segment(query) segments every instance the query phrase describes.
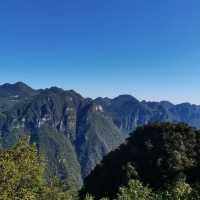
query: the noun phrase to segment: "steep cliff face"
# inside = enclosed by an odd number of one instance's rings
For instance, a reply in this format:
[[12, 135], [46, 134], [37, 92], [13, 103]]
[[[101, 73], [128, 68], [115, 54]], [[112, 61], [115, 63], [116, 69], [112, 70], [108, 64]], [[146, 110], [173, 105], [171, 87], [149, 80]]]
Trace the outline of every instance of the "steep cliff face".
[[200, 106], [196, 105], [193, 105], [189, 103], [184, 103], [175, 105], [167, 101], [155, 102], [139, 101], [133, 97], [129, 95], [122, 95], [118, 97], [113, 99], [99, 98], [95, 100], [102, 106], [107, 113], [107, 115], [111, 117], [114, 123], [118, 128], [123, 136], [127, 137], [128, 134], [139, 126], [141, 126], [149, 123], [158, 122], [183, 122], [200, 129]]
[[77, 138], [75, 144], [78, 157], [81, 165], [82, 173], [83, 177], [86, 177], [94, 166], [102, 160], [103, 156], [112, 150], [116, 148], [119, 144], [123, 142], [121, 134], [119, 130], [115, 125], [110, 117], [106, 114], [101, 106], [92, 102], [88, 102], [87, 104], [80, 108], [79, 112], [77, 128]]
[[200, 106], [188, 104], [173, 105], [169, 102], [152, 102], [140, 101], [129, 95], [122, 95], [113, 99], [106, 98], [86, 99], [72, 90], [67, 91], [54, 87], [43, 90], [34, 90], [23, 83], [18, 83], [14, 84], [5, 84], [0, 87], [0, 148], [7, 148], [15, 144], [21, 135], [30, 135], [30, 141], [36, 143], [38, 150], [46, 159], [48, 168], [47, 175], [57, 175], [63, 179], [73, 181], [76, 185], [80, 186], [83, 178], [87, 176], [91, 171], [102, 159], [106, 154], [121, 144], [131, 131], [137, 127], [152, 122], [161, 121], [178, 122], [185, 122], [198, 128], [200, 127]]
[[14, 104], [4, 112], [3, 111], [0, 120], [1, 146], [3, 148], [7, 148], [15, 144], [20, 137], [24, 135], [30, 135], [30, 141], [36, 143], [40, 154], [44, 157], [47, 162], [47, 176], [56, 175], [64, 179], [72, 181], [79, 186], [82, 184], [82, 177], [85, 177], [106, 154], [117, 146], [123, 141], [118, 130], [113, 123], [111, 119], [104, 115], [103, 110], [99, 110], [98, 105], [96, 105], [90, 100], [85, 99], [75, 92], [73, 91], [66, 91], [55, 87], [49, 89], [38, 91], [37, 94], [27, 97], [26, 101], [19, 101]]

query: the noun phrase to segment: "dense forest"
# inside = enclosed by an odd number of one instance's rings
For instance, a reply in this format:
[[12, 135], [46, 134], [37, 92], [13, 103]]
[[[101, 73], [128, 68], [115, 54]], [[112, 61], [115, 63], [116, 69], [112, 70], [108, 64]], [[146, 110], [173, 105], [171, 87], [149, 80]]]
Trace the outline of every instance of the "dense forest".
[[38, 154], [35, 144], [29, 144], [29, 138], [22, 138], [18, 144], [14, 148], [0, 151], [0, 200], [44, 200], [48, 199], [53, 200], [71, 200], [84, 199], [91, 200], [95, 199], [140, 200], [192, 200], [200, 199], [200, 176], [199, 169], [200, 163], [199, 159], [200, 151], [200, 131], [185, 124], [157, 123], [159, 124], [152, 124], [137, 128], [126, 141], [117, 149], [106, 156], [103, 160], [91, 173], [85, 180], [82, 189], [78, 191], [74, 183], [64, 180], [60, 181], [58, 178], [48, 176], [45, 169], [45, 158]]

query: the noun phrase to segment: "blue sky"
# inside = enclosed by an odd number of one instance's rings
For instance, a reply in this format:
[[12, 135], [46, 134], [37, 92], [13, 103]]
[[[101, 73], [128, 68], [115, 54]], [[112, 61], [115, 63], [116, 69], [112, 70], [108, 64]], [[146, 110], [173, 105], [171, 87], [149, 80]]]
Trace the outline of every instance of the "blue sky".
[[155, 100], [169, 100], [176, 103], [183, 102], [200, 103], [200, 0], [194, 0], [113, 0], [15, 0], [0, 1], [0, 83], [23, 81], [35, 88], [43, 88], [55, 85], [68, 89], [73, 89], [85, 96], [93, 97], [104, 96], [114, 97], [120, 94], [131, 94], [140, 99]]

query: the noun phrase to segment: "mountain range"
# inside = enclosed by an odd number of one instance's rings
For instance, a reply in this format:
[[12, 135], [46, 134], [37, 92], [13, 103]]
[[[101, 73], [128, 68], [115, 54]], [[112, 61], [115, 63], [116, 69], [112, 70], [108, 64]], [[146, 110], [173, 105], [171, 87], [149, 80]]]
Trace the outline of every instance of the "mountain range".
[[36, 144], [39, 154], [43, 156], [47, 163], [47, 176], [56, 175], [70, 183], [74, 183], [77, 187], [81, 186], [83, 180], [102, 159], [106, 154], [116, 148], [127, 138], [129, 134], [139, 126], [154, 122], [183, 122], [188, 124], [193, 127], [200, 128], [200, 106], [188, 103], [184, 103], [176, 105], [166, 101], [156, 102], [140, 101], [130, 95], [121, 95], [113, 99], [100, 97], [96, 99], [84, 98], [79, 94], [72, 90], [65, 90], [55, 87], [44, 89], [36, 90], [21, 82], [13, 84], [7, 84], [0, 85], [0, 148], [5, 149], [12, 146], [24, 135], [30, 137], [30, 142]]

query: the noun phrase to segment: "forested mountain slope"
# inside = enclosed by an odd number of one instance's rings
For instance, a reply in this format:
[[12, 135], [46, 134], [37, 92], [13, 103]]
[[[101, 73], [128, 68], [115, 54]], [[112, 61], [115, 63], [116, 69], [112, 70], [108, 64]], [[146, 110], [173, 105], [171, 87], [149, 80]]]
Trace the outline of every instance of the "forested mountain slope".
[[88, 193], [92, 195], [97, 199], [108, 197], [112, 199], [116, 198], [119, 187], [127, 186], [130, 180], [137, 180], [141, 181], [143, 185], [147, 185], [155, 191], [163, 190], [169, 184], [173, 185], [174, 181], [185, 177], [187, 182], [192, 186], [199, 185], [200, 183], [200, 175], [199, 171], [200, 163], [199, 159], [200, 155], [200, 131], [185, 124], [158, 123], [158, 124], [145, 125], [144, 127], [140, 127], [127, 139], [126, 143], [122, 144], [119, 148], [107, 155], [100, 164], [96, 166], [89, 176], [85, 180], [81, 195], [84, 196]]
[[22, 135], [29, 135], [31, 142], [36, 143], [38, 150], [45, 158], [48, 164], [48, 174], [58, 175], [60, 177], [76, 184], [80, 186], [84, 177], [86, 177], [90, 172], [102, 159], [106, 154], [120, 145], [128, 135], [132, 131], [138, 126], [157, 121], [184, 122], [196, 127], [200, 128], [200, 106], [186, 104], [174, 105], [168, 102], [141, 102], [129, 95], [122, 95], [114, 99], [104, 98], [91, 99], [89, 98], [84, 98], [79, 94], [72, 90], [66, 91], [62, 89], [55, 87], [47, 89], [35, 90], [23, 83], [19, 82], [15, 84], [5, 84], [0, 86], [0, 144], [1, 148], [7, 148], [15, 144]]

